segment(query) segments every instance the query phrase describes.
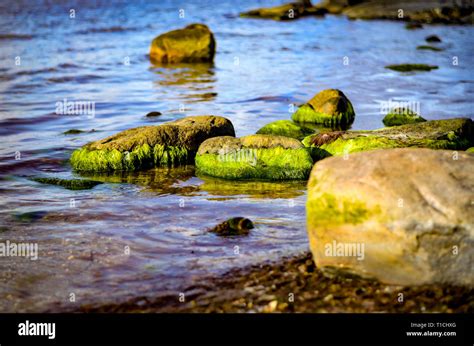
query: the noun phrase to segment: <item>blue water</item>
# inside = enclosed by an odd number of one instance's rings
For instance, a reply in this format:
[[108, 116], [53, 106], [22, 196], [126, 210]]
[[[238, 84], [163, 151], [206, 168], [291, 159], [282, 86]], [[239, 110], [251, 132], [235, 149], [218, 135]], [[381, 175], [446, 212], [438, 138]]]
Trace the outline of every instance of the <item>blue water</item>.
[[[303, 103], [324, 88], [339, 88], [348, 96], [357, 111], [353, 129], [372, 129], [382, 127], [381, 102], [402, 98], [419, 106], [422, 116], [429, 120], [463, 116], [473, 118], [474, 75], [472, 67], [474, 28], [465, 26], [426, 26], [420, 30], [407, 31], [401, 21], [350, 21], [338, 15], [284, 22], [238, 18], [238, 13], [247, 9], [283, 3], [279, 1], [163, 1], [150, 3], [143, 1], [83, 1], [77, 2], [43, 1], [0, 2], [0, 240], [35, 242], [39, 245], [39, 260], [10, 257], [0, 258], [0, 311], [41, 311], [84, 304], [117, 301], [138, 295], [179, 294], [188, 284], [208, 275], [217, 275], [231, 268], [297, 253], [308, 249], [305, 226], [305, 183], [227, 183], [210, 178], [196, 177], [192, 167], [172, 170], [160, 169], [102, 179], [107, 183], [88, 191], [71, 191], [30, 181], [26, 177], [36, 175], [75, 176], [67, 162], [70, 152], [86, 143], [128, 128], [161, 123], [189, 115], [210, 114], [225, 116], [233, 122], [238, 137], [254, 133], [263, 125], [276, 119], [288, 119], [294, 106]], [[147, 56], [151, 40], [160, 33], [196, 22], [206, 23], [216, 35], [217, 51], [214, 64], [181, 65], [169, 67], [152, 66]], [[247, 238], [219, 238], [205, 230], [230, 216], [251, 217], [257, 227]], [[65, 100], [95, 102], [95, 116], [55, 114], [56, 103]], [[385, 69], [385, 65], [407, 62], [438, 65], [440, 69], [425, 73], [403, 74]], [[416, 50], [431, 33], [441, 36], [443, 52]], [[26, 212], [39, 212], [37, 220], [23, 223], [16, 216]], [[71, 128], [88, 131], [78, 135], [62, 135]], [[164, 115], [154, 118], [144, 117], [149, 111], [159, 111]], [[70, 302], [70, 293], [75, 293], [76, 302]]]

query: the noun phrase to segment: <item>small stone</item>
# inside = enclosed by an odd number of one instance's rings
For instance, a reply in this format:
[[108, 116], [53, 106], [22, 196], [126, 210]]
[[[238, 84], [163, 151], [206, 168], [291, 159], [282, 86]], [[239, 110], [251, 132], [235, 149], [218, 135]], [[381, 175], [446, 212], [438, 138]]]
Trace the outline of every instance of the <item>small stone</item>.
[[210, 232], [216, 233], [217, 235], [222, 236], [248, 235], [249, 230], [254, 228], [252, 221], [246, 218], [240, 217], [235, 217], [230, 219], [229, 219], [208, 230]]
[[427, 37], [424, 39], [428, 42], [442, 42], [442, 41], [438, 36], [434, 35], [431, 35]]
[[157, 111], [153, 111], [148, 113], [147, 112], [146, 117], [156, 117], [162, 115], [162, 113]]

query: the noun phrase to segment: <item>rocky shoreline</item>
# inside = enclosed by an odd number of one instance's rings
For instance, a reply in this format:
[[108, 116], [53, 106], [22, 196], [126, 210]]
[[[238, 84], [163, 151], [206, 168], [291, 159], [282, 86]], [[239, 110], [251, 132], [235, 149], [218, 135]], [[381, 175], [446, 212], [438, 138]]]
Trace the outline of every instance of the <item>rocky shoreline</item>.
[[167, 293], [157, 297], [138, 297], [124, 302], [99, 305], [84, 305], [73, 312], [104, 313], [187, 313], [193, 312], [230, 313], [258, 312], [265, 313], [288, 313], [292, 312], [307, 313], [371, 313], [375, 312], [394, 313], [474, 313], [474, 289], [458, 286], [441, 285], [403, 286], [386, 285], [374, 280], [370, 280], [348, 275], [344, 276], [337, 275], [332, 277], [322, 273], [314, 264], [310, 253], [304, 253], [295, 257], [285, 258], [280, 261], [257, 265], [233, 270], [221, 276], [204, 278], [180, 292]]

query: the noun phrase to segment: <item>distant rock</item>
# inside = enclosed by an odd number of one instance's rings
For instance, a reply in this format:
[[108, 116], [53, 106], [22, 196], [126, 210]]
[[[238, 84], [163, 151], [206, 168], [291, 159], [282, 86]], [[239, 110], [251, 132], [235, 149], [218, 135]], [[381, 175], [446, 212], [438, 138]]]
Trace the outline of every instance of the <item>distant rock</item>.
[[310, 1], [301, 1], [299, 2], [295, 2], [269, 8], [261, 8], [248, 11], [240, 14], [241, 17], [254, 18], [266, 19], [279, 20], [290, 20], [297, 19], [301, 17], [313, 15], [320, 16], [326, 14], [327, 10], [321, 8], [317, 8], [312, 6]]
[[309, 150], [302, 145], [300, 141], [288, 137], [256, 134], [240, 138], [228, 137], [217, 137], [206, 140], [201, 145], [196, 156], [196, 163], [197, 173], [232, 180], [249, 180], [253, 179], [268, 180], [300, 180], [307, 179], [313, 163]]
[[157, 111], [153, 111], [148, 113], [147, 112], [146, 117], [154, 117], [161, 116], [162, 114], [162, 113]]
[[409, 109], [399, 108], [394, 108], [384, 117], [383, 122], [385, 126], [395, 126], [415, 123], [422, 122], [426, 121], [426, 120], [414, 112]]
[[406, 29], [409, 30], [422, 29], [423, 27], [424, 26], [420, 23], [414, 22], [409, 22], [411, 23], [407, 23], [405, 26]]
[[91, 189], [98, 185], [103, 183], [97, 181], [82, 179], [64, 179], [53, 177], [34, 177], [29, 179], [42, 184], [54, 185], [63, 187], [69, 190], [84, 190]]
[[273, 135], [284, 136], [292, 138], [301, 139], [300, 140], [309, 135], [315, 132], [314, 130], [298, 124], [290, 120], [278, 120], [268, 124], [264, 126], [255, 133], [260, 134], [266, 134]]
[[425, 50], [438, 51], [442, 51], [445, 49], [440, 48], [427, 45], [421, 45], [416, 47], [418, 48], [416, 49], [421, 50]]
[[473, 207], [474, 185], [474, 156], [462, 152], [422, 149], [392, 149], [353, 154], [348, 160], [336, 157], [323, 160], [314, 165], [308, 185], [307, 216], [307, 227], [311, 250], [317, 266], [325, 272], [332, 273], [348, 272], [365, 277], [375, 278], [384, 283], [400, 285], [447, 284], [474, 287], [474, 281], [474, 216]]
[[150, 49], [150, 58], [153, 62], [162, 63], [174, 63], [185, 62], [189, 63], [200, 62], [212, 62], [215, 54], [215, 49], [216, 45], [213, 33], [209, 29], [205, 24], [191, 24], [182, 29], [174, 30], [158, 36], [152, 41]]
[[442, 42], [440, 38], [437, 36], [435, 35], [431, 35], [425, 38], [425, 39], [427, 42], [436, 43]]
[[338, 131], [327, 133], [322, 133], [308, 136], [303, 140], [303, 144], [312, 148], [312, 156], [314, 160], [319, 160], [329, 156], [344, 156], [355, 152], [372, 150], [377, 149], [385, 149], [411, 147], [438, 149], [464, 150], [474, 145], [474, 124], [471, 119], [463, 118], [439, 120], [428, 121], [385, 128], [374, 130], [352, 131]]
[[233, 125], [228, 119], [217, 116], [191, 116], [157, 126], [144, 126], [126, 130], [101, 140], [90, 143], [73, 152], [70, 161], [73, 169], [80, 171], [93, 171], [97, 172], [118, 171], [130, 171], [159, 166], [176, 166], [193, 163], [195, 154], [203, 141], [209, 138], [219, 136], [235, 136]]
[[292, 115], [292, 119], [296, 122], [303, 123], [310, 123], [321, 124], [327, 126], [338, 126], [347, 127], [353, 123], [355, 116], [354, 108], [349, 100], [342, 91], [335, 89], [328, 89], [320, 92], [305, 104], [298, 108], [298, 110]]

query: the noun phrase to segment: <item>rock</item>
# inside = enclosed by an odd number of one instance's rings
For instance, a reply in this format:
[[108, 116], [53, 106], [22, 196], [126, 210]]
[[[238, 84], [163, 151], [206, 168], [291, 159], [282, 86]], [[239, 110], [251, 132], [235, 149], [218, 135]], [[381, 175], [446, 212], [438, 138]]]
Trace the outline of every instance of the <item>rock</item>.
[[43, 184], [45, 184], [61, 186], [69, 190], [84, 190], [91, 189], [96, 186], [103, 183], [97, 181], [82, 179], [65, 179], [55, 178], [39, 177], [35, 177], [30, 179], [31, 180]]
[[409, 109], [401, 108], [395, 108], [389, 113], [384, 117], [383, 122], [385, 126], [395, 126], [415, 123], [422, 122], [426, 121], [426, 120], [414, 112]]
[[465, 152], [470, 153], [474, 153], [474, 147], [471, 147], [465, 150], [467, 151]]
[[311, 135], [307, 137], [302, 141], [304, 145], [313, 147], [312, 155], [314, 160], [318, 160], [330, 156], [340, 156], [356, 152], [378, 149], [384, 149], [410, 147], [416, 147], [438, 149], [465, 150], [474, 144], [474, 127], [472, 119], [462, 118], [456, 118], [458, 119], [436, 120], [372, 130], [360, 131], [339, 131], [331, 133]]
[[310, 134], [314, 133], [314, 130], [308, 128], [295, 123], [290, 120], [277, 120], [266, 125], [257, 131], [257, 134], [263, 134], [283, 136], [298, 139], [302, 139]]
[[416, 49], [420, 50], [424, 50], [439, 51], [443, 51], [443, 49], [441, 48], [431, 46], [427, 45], [421, 45], [416, 47], [418, 48]]
[[322, 0], [321, 2], [315, 5], [316, 8], [323, 9], [327, 11], [328, 13], [333, 14], [340, 14], [353, 3], [357, 2], [356, 1], [346, 0]]
[[298, 110], [292, 115], [292, 119], [297, 122], [306, 123], [313, 123], [322, 124], [326, 126], [342, 126], [347, 127], [353, 123], [355, 117], [355, 113], [351, 103], [341, 90], [334, 89], [328, 89], [320, 92], [313, 97], [310, 101], [298, 108]]
[[173, 63], [186, 62], [190, 63], [197, 62], [212, 62], [215, 54], [215, 48], [216, 44], [213, 34], [206, 25], [200, 24], [191, 24], [182, 29], [174, 30], [158, 36], [152, 41], [150, 51], [150, 59], [155, 62], [162, 63]]
[[76, 129], [72, 129], [68, 130], [62, 133], [66, 135], [79, 134], [83, 133], [84, 131]]
[[252, 221], [246, 218], [240, 217], [236, 217], [229, 219], [208, 230], [210, 232], [216, 233], [217, 235], [222, 236], [247, 235], [249, 232], [249, 230], [254, 228]]
[[[382, 19], [403, 20], [424, 23], [457, 23], [461, 24], [468, 23], [468, 19], [473, 11], [472, 5], [467, 2], [449, 2], [442, 0], [364, 0], [357, 0], [353, 1], [347, 0], [349, 6], [345, 7], [342, 11], [349, 19]], [[336, 0], [337, 3], [342, 1]], [[403, 18], [399, 17], [403, 14]]]
[[234, 136], [235, 132], [232, 124], [228, 119], [217, 116], [191, 116], [157, 126], [145, 126], [126, 130], [101, 140], [89, 143], [80, 149], [75, 150], [72, 154], [70, 161], [73, 168], [79, 171], [131, 171], [158, 166], [176, 166], [193, 162], [195, 154], [201, 143], [208, 138], [219, 136]]
[[308, 149], [303, 146], [300, 141], [288, 137], [256, 134], [240, 138], [228, 137], [217, 137], [206, 140], [200, 146], [195, 160], [198, 173], [219, 178], [241, 180], [251, 179], [274, 180], [299, 180], [308, 178], [313, 162]]
[[302, 1], [301, 2], [289, 3], [274, 7], [268, 8], [262, 8], [248, 11], [240, 14], [241, 17], [252, 18], [256, 18], [278, 20], [291, 20], [299, 18], [304, 16], [315, 15], [324, 15], [327, 11], [323, 9], [319, 9], [311, 6], [310, 0], [306, 2]]
[[407, 23], [405, 26], [406, 29], [409, 30], [422, 29], [423, 27], [423, 25], [419, 23], [415, 22], [409, 22], [411, 23]]
[[474, 286], [474, 267], [472, 261], [474, 253], [474, 217], [472, 201], [474, 194], [474, 156], [461, 152], [410, 148], [404, 149], [380, 150], [352, 155], [349, 160], [334, 157], [318, 162], [313, 168], [308, 185], [307, 216], [307, 227], [311, 250], [317, 267], [328, 273], [347, 272], [365, 277], [375, 278], [384, 283], [399, 285], [446, 284], [468, 286]]
[[393, 65], [389, 65], [385, 66], [385, 68], [401, 72], [423, 71], [430, 71], [433, 69], [438, 69], [438, 66], [433, 65], [421, 64], [397, 64]]
[[147, 112], [146, 117], [154, 117], [161, 116], [162, 114], [161, 112], [153, 111], [148, 113]]
[[438, 36], [434, 35], [431, 35], [429, 36], [424, 39], [428, 42], [432, 42], [430, 43], [436, 42], [434, 43], [442, 42], [441, 40]]

